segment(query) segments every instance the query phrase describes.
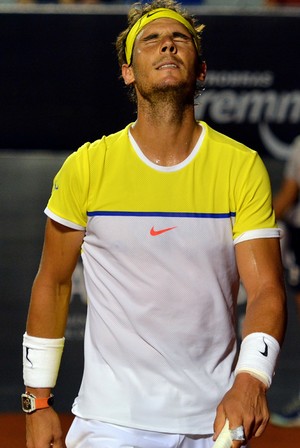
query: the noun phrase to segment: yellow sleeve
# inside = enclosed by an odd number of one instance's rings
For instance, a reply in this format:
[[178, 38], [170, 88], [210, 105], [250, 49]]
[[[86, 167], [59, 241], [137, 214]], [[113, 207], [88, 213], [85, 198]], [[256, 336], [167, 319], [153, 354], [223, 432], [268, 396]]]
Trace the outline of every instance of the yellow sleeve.
[[90, 174], [89, 171], [89, 164], [88, 149], [90, 144], [86, 143], [77, 151], [72, 154], [68, 157], [55, 177], [53, 182], [52, 193], [47, 205], [48, 210], [57, 217], [81, 227], [85, 228], [87, 223], [87, 210], [89, 183]]
[[257, 153], [253, 151], [252, 156], [248, 158], [247, 162], [243, 164], [237, 176], [237, 181], [234, 190], [236, 217], [233, 229], [233, 238], [235, 239], [244, 233], [252, 230], [269, 229], [277, 228], [274, 211], [273, 212], [272, 201], [271, 187], [268, 173], [261, 159]]

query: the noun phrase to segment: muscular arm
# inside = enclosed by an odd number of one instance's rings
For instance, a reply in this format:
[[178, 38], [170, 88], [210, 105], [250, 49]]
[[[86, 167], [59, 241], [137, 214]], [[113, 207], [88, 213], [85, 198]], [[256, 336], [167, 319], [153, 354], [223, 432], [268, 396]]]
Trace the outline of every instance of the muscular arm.
[[[273, 336], [281, 345], [284, 337], [286, 322], [286, 301], [281, 261], [279, 242], [277, 238], [266, 238], [264, 239], [255, 239], [239, 243], [236, 247], [236, 258], [240, 276], [247, 293], [247, 303], [246, 314], [243, 329], [243, 338], [253, 332], [263, 332]], [[215, 435], [217, 435], [224, 424], [225, 419], [229, 418], [230, 428], [235, 428], [240, 425], [244, 426], [247, 440], [254, 436], [259, 436], [264, 430], [268, 421], [269, 415], [266, 397], [266, 386], [259, 380], [246, 373], [238, 373], [232, 388], [227, 393], [218, 407], [215, 423]], [[233, 447], [237, 448], [242, 445], [238, 442], [234, 442]]]
[[77, 262], [80, 252], [81, 245], [83, 240], [84, 232], [70, 229], [49, 219], [46, 225], [44, 246], [39, 270], [33, 284], [29, 310], [27, 324], [27, 333], [32, 336], [48, 338], [61, 338], [64, 334], [68, 311], [71, 288], [71, 278]]
[[286, 321], [286, 300], [281, 260], [279, 240], [276, 238], [265, 238], [246, 241], [236, 245], [236, 257], [240, 276], [247, 294], [247, 304], [246, 313], [243, 330], [243, 337], [254, 332], [264, 332], [270, 334], [282, 344], [285, 331]]
[[[27, 322], [27, 333], [31, 336], [54, 339], [63, 337], [67, 319], [71, 289], [71, 278], [79, 256], [84, 234], [83, 231], [73, 230], [48, 219], [46, 225], [44, 246], [39, 269], [33, 285]], [[58, 416], [52, 408], [46, 408], [26, 416], [26, 436], [28, 448], [48, 448], [52, 442], [54, 448], [63, 448], [62, 432]], [[27, 387], [26, 390], [38, 397], [49, 396], [50, 388], [37, 388]]]

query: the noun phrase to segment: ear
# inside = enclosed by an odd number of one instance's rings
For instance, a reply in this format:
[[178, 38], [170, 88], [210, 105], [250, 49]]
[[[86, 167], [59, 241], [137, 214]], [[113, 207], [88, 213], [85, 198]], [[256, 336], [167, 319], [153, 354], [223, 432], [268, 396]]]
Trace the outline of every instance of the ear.
[[128, 85], [134, 82], [135, 80], [134, 74], [133, 72], [132, 65], [129, 66], [128, 64], [123, 64], [122, 67], [122, 76], [126, 85]]
[[207, 70], [207, 66], [205, 61], [202, 61], [199, 66], [199, 72], [197, 78], [197, 80], [203, 83], [205, 82]]

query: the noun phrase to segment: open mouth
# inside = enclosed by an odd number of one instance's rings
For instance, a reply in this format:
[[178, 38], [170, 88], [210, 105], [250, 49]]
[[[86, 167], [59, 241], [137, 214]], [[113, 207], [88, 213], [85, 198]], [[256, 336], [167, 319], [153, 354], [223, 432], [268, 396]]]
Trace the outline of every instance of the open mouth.
[[167, 69], [176, 69], [179, 67], [174, 63], [166, 63], [164, 64], [159, 66], [158, 69], [158, 70]]

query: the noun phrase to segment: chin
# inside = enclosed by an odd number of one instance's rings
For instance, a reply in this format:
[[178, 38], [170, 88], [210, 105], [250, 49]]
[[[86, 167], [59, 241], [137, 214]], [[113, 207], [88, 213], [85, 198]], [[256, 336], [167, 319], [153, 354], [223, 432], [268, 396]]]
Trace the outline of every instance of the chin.
[[176, 93], [177, 92], [181, 94], [185, 92], [188, 92], [192, 90], [191, 86], [183, 82], [168, 81], [166, 82], [160, 83], [155, 86], [154, 86], [153, 90], [155, 91], [168, 92], [172, 92]]

